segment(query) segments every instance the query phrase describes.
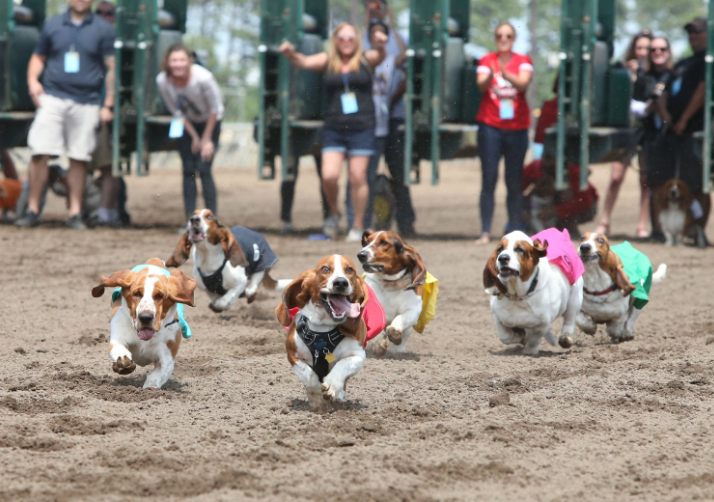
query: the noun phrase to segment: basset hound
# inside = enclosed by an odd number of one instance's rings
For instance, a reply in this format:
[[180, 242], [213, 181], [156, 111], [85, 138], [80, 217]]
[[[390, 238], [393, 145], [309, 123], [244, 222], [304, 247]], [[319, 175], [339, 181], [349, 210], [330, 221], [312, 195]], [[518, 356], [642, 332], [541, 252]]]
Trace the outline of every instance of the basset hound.
[[627, 242], [611, 247], [608, 239], [604, 234], [586, 233], [580, 238], [579, 255], [585, 266], [584, 281], [584, 297], [582, 306], [577, 318], [577, 326], [587, 334], [594, 335], [598, 324], [605, 324], [607, 333], [613, 341], [620, 342], [633, 339], [635, 322], [647, 302], [650, 285], [662, 282], [666, 276], [667, 266], [662, 263], [653, 275], [651, 261]]
[[[427, 272], [426, 267], [421, 257], [414, 247], [410, 246], [395, 232], [366, 230], [362, 237], [362, 248], [357, 255], [365, 274], [365, 281], [371, 287], [385, 311], [387, 326], [383, 333], [368, 344], [368, 348], [377, 356], [382, 356], [388, 351], [396, 353], [406, 353], [406, 343], [415, 328], [422, 333], [426, 322], [420, 323], [422, 317], [424, 301], [423, 297]], [[430, 293], [436, 295], [437, 289]]]
[[543, 336], [551, 345], [556, 346], [556, 340], [550, 325], [559, 317], [563, 317], [563, 324], [558, 342], [563, 349], [572, 346], [576, 317], [581, 307], [583, 295], [583, 279], [579, 276], [572, 285], [562, 268], [546, 259], [548, 242], [534, 241], [523, 232], [517, 231], [504, 236], [486, 264], [483, 273], [483, 280], [486, 292], [491, 295], [490, 303], [499, 339], [505, 344], [524, 344], [524, 354], [537, 355]]
[[106, 288], [114, 288], [111, 301], [112, 311], [110, 330], [109, 354], [113, 362], [112, 368], [114, 372], [123, 375], [132, 373], [137, 365], [144, 366], [154, 363], [154, 369], [146, 378], [143, 388], [161, 388], [171, 377], [182, 336], [187, 338], [191, 336], [190, 330], [183, 317], [183, 305], [194, 306], [194, 292], [197, 282], [179, 270], [174, 270], [169, 274], [163, 261], [153, 257], [148, 262], [133, 269], [116, 272], [107, 277], [102, 276], [98, 285], [92, 289], [92, 297], [102, 297]]
[[227, 309], [240, 297], [247, 296], [247, 302], [251, 303], [256, 299], [258, 286], [262, 284], [268, 289], [281, 290], [291, 281], [271, 279], [269, 271], [279, 261], [262, 235], [247, 228], [238, 226], [230, 228], [220, 224], [214, 214], [209, 209], [199, 209], [188, 220], [186, 232], [181, 236], [172, 256], [167, 261], [167, 267], [179, 267], [187, 260], [191, 251], [193, 260], [193, 274], [200, 288], [206, 290], [211, 300], [209, 308], [218, 313]]
[[683, 239], [693, 230], [695, 234], [695, 244], [700, 247], [706, 247], [706, 240], [702, 227], [694, 222], [698, 216], [694, 214], [693, 207], [702, 212], [701, 206], [695, 199], [688, 186], [684, 181], [677, 179], [671, 179], [653, 191], [653, 205], [656, 221], [658, 221], [665, 236], [667, 246], [679, 246], [683, 244]]
[[[344, 401], [347, 380], [359, 372], [366, 357], [364, 347], [368, 329], [362, 316], [362, 309], [369, 299], [368, 291], [362, 278], [358, 276], [353, 262], [347, 257], [339, 255], [330, 255], [321, 259], [316, 268], [306, 271], [288, 285], [283, 292], [283, 299], [276, 309], [277, 319], [285, 326], [289, 326], [286, 342], [287, 358], [299, 380], [305, 386], [309, 403], [315, 409], [319, 409], [327, 401]], [[289, 309], [300, 309], [291, 321]]]

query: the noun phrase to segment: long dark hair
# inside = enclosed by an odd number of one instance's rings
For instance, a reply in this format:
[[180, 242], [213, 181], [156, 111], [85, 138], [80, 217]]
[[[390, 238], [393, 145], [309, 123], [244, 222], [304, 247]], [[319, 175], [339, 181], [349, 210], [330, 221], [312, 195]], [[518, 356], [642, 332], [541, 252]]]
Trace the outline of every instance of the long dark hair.
[[631, 41], [625, 54], [624, 61], [626, 62], [637, 58], [635, 54], [635, 50], [636, 46], [638, 40], [642, 38], [646, 38], [651, 41], [653, 38], [651, 31], [646, 29], [634, 35]]

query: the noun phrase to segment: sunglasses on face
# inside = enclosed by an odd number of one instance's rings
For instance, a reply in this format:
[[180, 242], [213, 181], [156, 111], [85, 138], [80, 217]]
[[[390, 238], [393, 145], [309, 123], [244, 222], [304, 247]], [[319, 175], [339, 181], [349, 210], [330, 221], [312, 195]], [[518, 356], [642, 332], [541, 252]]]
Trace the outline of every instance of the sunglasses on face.
[[701, 34], [705, 32], [706, 30], [706, 28], [702, 27], [691, 27], [687, 29], [688, 34]]
[[513, 35], [509, 33], [510, 34], [497, 34], [495, 35], [496, 39], [504, 39], [511, 40], [513, 37]]
[[341, 41], [354, 41], [356, 37], [356, 36], [351, 34], [349, 35], [338, 35], [337, 39], [338, 38]]
[[652, 47], [649, 49], [651, 53], [658, 52], [667, 52], [669, 48], [665, 47]]
[[101, 16], [105, 16], [112, 17], [115, 15], [115, 12], [111, 10], [97, 10], [96, 13], [97, 14]]

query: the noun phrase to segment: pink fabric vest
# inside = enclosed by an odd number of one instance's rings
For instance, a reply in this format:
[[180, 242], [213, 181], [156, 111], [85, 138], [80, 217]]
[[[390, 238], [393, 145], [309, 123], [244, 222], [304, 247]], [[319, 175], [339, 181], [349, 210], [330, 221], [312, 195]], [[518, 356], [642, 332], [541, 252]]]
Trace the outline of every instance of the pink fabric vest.
[[[365, 343], [371, 340], [381, 333], [386, 327], [386, 316], [382, 306], [370, 286], [365, 283], [369, 294], [369, 299], [362, 310], [362, 318], [364, 319], [367, 329], [367, 334]], [[296, 307], [289, 309], [289, 316], [292, 321], [300, 309]], [[288, 331], [289, 325], [286, 329]]]
[[562, 232], [555, 228], [549, 228], [534, 235], [530, 238], [534, 241], [538, 238], [541, 242], [548, 241], [547, 257], [550, 262], [558, 265], [565, 274], [572, 286], [584, 273], [584, 266], [570, 238], [569, 231], [565, 228]]

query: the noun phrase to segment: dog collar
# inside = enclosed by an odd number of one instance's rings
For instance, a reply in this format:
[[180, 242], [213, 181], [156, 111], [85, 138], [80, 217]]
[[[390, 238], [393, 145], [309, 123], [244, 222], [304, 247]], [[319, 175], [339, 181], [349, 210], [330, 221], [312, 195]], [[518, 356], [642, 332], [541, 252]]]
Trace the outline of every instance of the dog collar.
[[618, 288], [614, 282], [610, 287], [605, 290], [597, 292], [595, 292], [591, 291], [585, 288], [583, 288], [583, 292], [589, 295], [594, 296], [601, 296], [609, 293], [614, 291]]
[[408, 271], [409, 270], [405, 268], [396, 274], [389, 276], [391, 275], [385, 275], [383, 279], [386, 282], [396, 282], [404, 278]]
[[528, 290], [524, 296], [512, 295], [507, 294], [509, 293], [504, 293], [504, 297], [505, 296], [510, 299], [513, 298], [518, 299], [522, 299], [527, 297], [531, 295], [535, 290], [538, 283], [539, 269], [538, 267], [536, 270], [536, 274]]

